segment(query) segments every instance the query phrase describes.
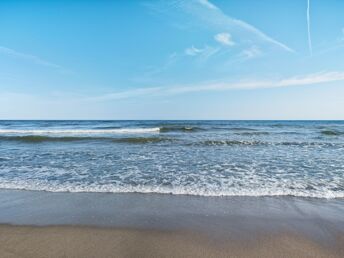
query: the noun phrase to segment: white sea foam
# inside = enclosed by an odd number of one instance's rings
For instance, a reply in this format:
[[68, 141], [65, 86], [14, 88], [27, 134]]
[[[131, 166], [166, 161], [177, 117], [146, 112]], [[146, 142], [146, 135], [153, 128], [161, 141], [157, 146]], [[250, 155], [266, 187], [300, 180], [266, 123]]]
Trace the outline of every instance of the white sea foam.
[[0, 129], [0, 134], [30, 134], [34, 135], [47, 134], [113, 134], [120, 133], [124, 134], [129, 133], [127, 134], [148, 133], [152, 133], [159, 132], [161, 128], [157, 127], [154, 127], [156, 128], [127, 128], [105, 129], [31, 129], [33, 130], [28, 129], [24, 130], [18, 129]]
[[0, 189], [10, 189], [35, 191], [58, 192], [81, 193], [141, 193], [145, 194], [149, 193], [181, 195], [217, 197], [234, 197], [245, 196], [250, 197], [287, 196], [296, 197], [319, 198], [329, 199], [338, 198], [344, 198], [344, 191], [334, 191], [326, 189], [319, 189], [314, 191], [271, 188], [241, 189], [237, 188], [225, 190], [205, 189], [197, 187], [179, 186], [174, 187], [152, 186], [146, 186], [140, 185], [136, 186], [124, 185], [120, 186], [108, 185], [88, 185], [64, 183], [62, 184], [46, 184], [46, 182], [38, 181], [28, 181], [14, 181], [8, 182], [0, 181]]

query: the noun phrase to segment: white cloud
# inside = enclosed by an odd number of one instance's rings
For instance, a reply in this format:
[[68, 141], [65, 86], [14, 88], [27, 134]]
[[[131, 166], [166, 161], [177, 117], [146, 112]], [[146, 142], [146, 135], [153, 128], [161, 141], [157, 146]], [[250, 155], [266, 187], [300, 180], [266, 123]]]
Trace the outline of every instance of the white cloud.
[[245, 59], [250, 59], [255, 58], [262, 55], [262, 51], [256, 46], [251, 46], [250, 48], [246, 49], [245, 49], [241, 52], [241, 56]]
[[185, 49], [185, 55], [192, 56], [196, 56], [203, 61], [205, 61], [209, 58], [215, 54], [219, 51], [219, 48], [215, 48], [210, 46], [206, 46], [203, 48], [197, 48], [193, 46], [192, 47]]
[[23, 59], [30, 61], [37, 64], [53, 68], [58, 68], [58, 69], [62, 68], [62, 67], [58, 65], [47, 61], [36, 56], [24, 53], [19, 52], [15, 50], [1, 46], [0, 47], [0, 54], [4, 54], [11, 57]]
[[205, 50], [197, 48], [193, 46], [192, 47], [185, 49], [185, 54], [190, 56], [194, 56], [198, 55], [198, 54], [203, 52]]
[[215, 10], [218, 9], [215, 5], [211, 3], [207, 0], [198, 0], [199, 2], [199, 3], [208, 8], [211, 9]]
[[195, 85], [189, 85], [169, 87], [156, 87], [136, 89], [127, 91], [117, 92], [89, 98], [85, 98], [85, 100], [92, 101], [106, 101], [124, 99], [135, 97], [154, 96], [165, 96], [189, 93], [195, 92], [210, 91], [244, 90], [268, 88], [275, 88], [310, 85], [340, 81], [344, 81], [344, 72], [322, 72], [279, 79], [251, 80], [246, 80], [235, 82], [220, 82], [202, 83]]
[[220, 43], [227, 46], [231, 46], [235, 45], [234, 41], [232, 39], [231, 35], [228, 33], [219, 33], [218, 35], [217, 33], [214, 37], [215, 40]]

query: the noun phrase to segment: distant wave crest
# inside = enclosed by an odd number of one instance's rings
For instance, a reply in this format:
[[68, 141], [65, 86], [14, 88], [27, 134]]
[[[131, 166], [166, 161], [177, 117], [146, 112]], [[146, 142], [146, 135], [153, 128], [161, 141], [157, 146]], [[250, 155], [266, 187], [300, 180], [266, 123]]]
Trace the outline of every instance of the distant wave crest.
[[0, 140], [7, 141], [15, 141], [27, 143], [32, 143], [55, 142], [64, 142], [87, 141], [107, 141], [115, 143], [141, 144], [150, 143], [156, 143], [166, 141], [173, 141], [173, 139], [160, 137], [126, 137], [122, 138], [100, 137], [88, 137], [68, 136], [64, 136], [56, 137], [37, 135], [26, 135], [24, 136], [0, 136]]
[[328, 136], [335, 136], [344, 135], [344, 132], [342, 132], [335, 130], [324, 130], [320, 132], [322, 133], [321, 134]]
[[0, 134], [35, 134], [33, 135], [39, 134], [37, 135], [44, 134], [105, 134], [128, 133], [128, 134], [133, 133], [150, 133], [159, 132], [161, 128], [157, 127], [153, 127], [155, 128], [125, 128], [103, 129], [53, 129], [31, 130], [9, 129], [0, 129]]
[[200, 127], [186, 126], [162, 126], [159, 131], [163, 133], [168, 132], [190, 132], [204, 131], [205, 129]]

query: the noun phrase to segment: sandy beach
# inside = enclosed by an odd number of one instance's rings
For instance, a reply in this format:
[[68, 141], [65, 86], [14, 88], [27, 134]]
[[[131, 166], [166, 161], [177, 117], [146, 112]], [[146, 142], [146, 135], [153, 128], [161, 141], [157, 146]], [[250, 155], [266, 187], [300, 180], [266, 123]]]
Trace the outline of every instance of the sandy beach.
[[57, 193], [9, 190], [1, 190], [0, 195], [0, 257], [344, 257], [344, 236], [343, 199], [324, 199], [281, 197], [205, 197], [152, 194], [64, 193]]
[[344, 237], [339, 238], [329, 246], [314, 242], [309, 239], [290, 234], [264, 235], [250, 239], [243, 239], [215, 241], [205, 236], [189, 232], [158, 231], [86, 227], [62, 226], [37, 227], [29, 226], [10, 226], [2, 225], [0, 229], [0, 256], [4, 258], [17, 257], [343, 257]]

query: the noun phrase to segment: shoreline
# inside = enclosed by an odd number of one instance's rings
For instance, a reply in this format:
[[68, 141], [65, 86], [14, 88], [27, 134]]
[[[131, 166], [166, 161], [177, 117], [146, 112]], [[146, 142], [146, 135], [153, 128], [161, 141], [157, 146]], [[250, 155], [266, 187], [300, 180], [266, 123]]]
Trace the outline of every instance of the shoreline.
[[44, 188], [16, 187], [15, 184], [11, 185], [6, 184], [4, 185], [0, 185], [0, 191], [12, 191], [35, 192], [45, 193], [68, 194], [108, 194], [121, 195], [125, 194], [136, 195], [168, 195], [187, 197], [194, 197], [217, 198], [293, 198], [308, 199], [331, 200], [344, 200], [344, 195], [326, 194], [320, 195], [312, 193], [305, 194], [299, 193], [286, 193], [285, 191], [277, 192], [271, 192], [265, 191], [253, 193], [247, 192], [238, 193], [224, 192], [220, 194], [211, 192], [203, 193], [198, 192], [194, 193], [186, 191], [176, 191], [174, 192], [169, 189], [159, 189], [149, 188], [145, 189], [143, 188], [121, 189], [101, 188], [99, 189], [95, 188], [91, 189], [87, 188], [78, 188], [78, 187], [59, 189]]
[[0, 190], [0, 257], [7, 257], [59, 257], [63, 254], [68, 257], [217, 257], [342, 257], [344, 253], [344, 199], [323, 199], [292, 197], [207, 197], [153, 194], [69, 193], [60, 193], [14, 190]]

